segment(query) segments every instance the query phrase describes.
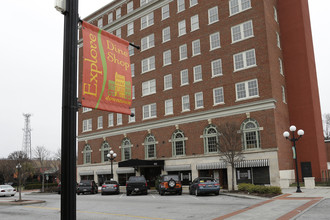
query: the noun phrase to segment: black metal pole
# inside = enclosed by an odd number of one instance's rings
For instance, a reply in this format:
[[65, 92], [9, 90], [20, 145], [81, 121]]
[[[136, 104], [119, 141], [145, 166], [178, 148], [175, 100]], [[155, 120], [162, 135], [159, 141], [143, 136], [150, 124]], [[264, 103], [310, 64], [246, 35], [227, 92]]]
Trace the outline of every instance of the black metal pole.
[[113, 159], [114, 159], [112, 155], [111, 156], [110, 160], [111, 162], [111, 174], [110, 179], [114, 178], [113, 177]]
[[296, 156], [295, 154], [295, 158], [296, 174], [297, 189], [296, 192], [299, 193], [297, 192], [302, 192], [300, 188], [299, 177], [298, 169], [297, 154], [296, 145], [296, 141], [299, 140], [295, 138], [294, 133], [293, 131], [292, 134], [293, 138], [292, 139], [293, 145], [295, 152]]
[[63, 77], [62, 100], [62, 124], [61, 147], [61, 153], [62, 157], [61, 162], [61, 220], [76, 220], [76, 108], [77, 104], [76, 100], [77, 96], [77, 44], [78, 20], [78, 0], [66, 0], [66, 11], [64, 14], [64, 38], [63, 61]]

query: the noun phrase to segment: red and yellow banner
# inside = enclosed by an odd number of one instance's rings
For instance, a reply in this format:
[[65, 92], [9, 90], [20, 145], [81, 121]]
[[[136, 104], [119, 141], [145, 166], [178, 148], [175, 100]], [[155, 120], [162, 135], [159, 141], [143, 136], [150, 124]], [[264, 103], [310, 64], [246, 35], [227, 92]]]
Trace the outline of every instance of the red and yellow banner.
[[102, 110], [127, 114], [131, 114], [130, 108], [132, 101], [132, 84], [130, 59], [128, 49], [129, 43], [122, 39], [86, 22], [82, 22], [83, 44], [83, 68], [82, 91], [82, 106]]

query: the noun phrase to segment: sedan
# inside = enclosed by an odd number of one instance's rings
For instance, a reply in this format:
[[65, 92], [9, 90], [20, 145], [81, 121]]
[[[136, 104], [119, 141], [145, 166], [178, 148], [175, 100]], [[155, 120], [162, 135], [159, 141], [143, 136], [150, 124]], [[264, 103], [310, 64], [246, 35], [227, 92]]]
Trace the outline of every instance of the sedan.
[[213, 178], [209, 177], [198, 177], [193, 181], [189, 187], [189, 191], [190, 195], [196, 194], [194, 195], [198, 196], [202, 194], [212, 194], [219, 195], [220, 187], [220, 185], [218, 181]]
[[110, 194], [119, 194], [120, 192], [120, 190], [119, 185], [117, 181], [106, 181], [106, 182], [102, 184], [101, 193], [101, 195]]
[[14, 196], [16, 193], [16, 189], [9, 185], [0, 185], [0, 196]]

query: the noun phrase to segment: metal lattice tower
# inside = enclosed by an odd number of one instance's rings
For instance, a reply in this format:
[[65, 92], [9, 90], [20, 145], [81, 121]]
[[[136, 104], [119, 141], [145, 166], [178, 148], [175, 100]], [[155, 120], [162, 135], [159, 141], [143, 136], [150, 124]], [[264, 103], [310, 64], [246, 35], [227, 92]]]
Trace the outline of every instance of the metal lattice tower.
[[26, 153], [27, 156], [30, 160], [32, 157], [31, 140], [31, 133], [30, 120], [31, 114], [28, 113], [24, 114], [23, 112], [23, 116], [25, 117], [25, 122], [23, 130], [23, 140], [22, 151]]

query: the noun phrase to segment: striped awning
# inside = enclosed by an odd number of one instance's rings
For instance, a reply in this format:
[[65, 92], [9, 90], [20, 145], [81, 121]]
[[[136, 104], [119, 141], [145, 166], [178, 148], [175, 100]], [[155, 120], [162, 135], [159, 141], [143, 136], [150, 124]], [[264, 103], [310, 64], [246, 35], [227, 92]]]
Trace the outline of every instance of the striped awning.
[[191, 170], [191, 165], [189, 164], [185, 164], [181, 165], [165, 165], [164, 168], [165, 171], [184, 171]]
[[207, 163], [197, 164], [196, 166], [197, 170], [206, 170], [221, 169], [226, 169], [227, 167], [226, 163], [224, 162], [214, 162], [212, 163]]
[[98, 170], [97, 169], [96, 174], [99, 175], [111, 174], [111, 170], [109, 169], [105, 170]]
[[235, 163], [235, 168], [239, 168], [252, 167], [264, 167], [269, 166], [269, 164], [268, 159], [259, 159], [255, 160], [247, 160]]
[[82, 171], [78, 173], [80, 174], [78, 175], [83, 176], [90, 175], [94, 175], [94, 171]]
[[132, 167], [119, 167], [116, 169], [116, 173], [119, 174], [120, 174], [135, 173], [135, 169]]

